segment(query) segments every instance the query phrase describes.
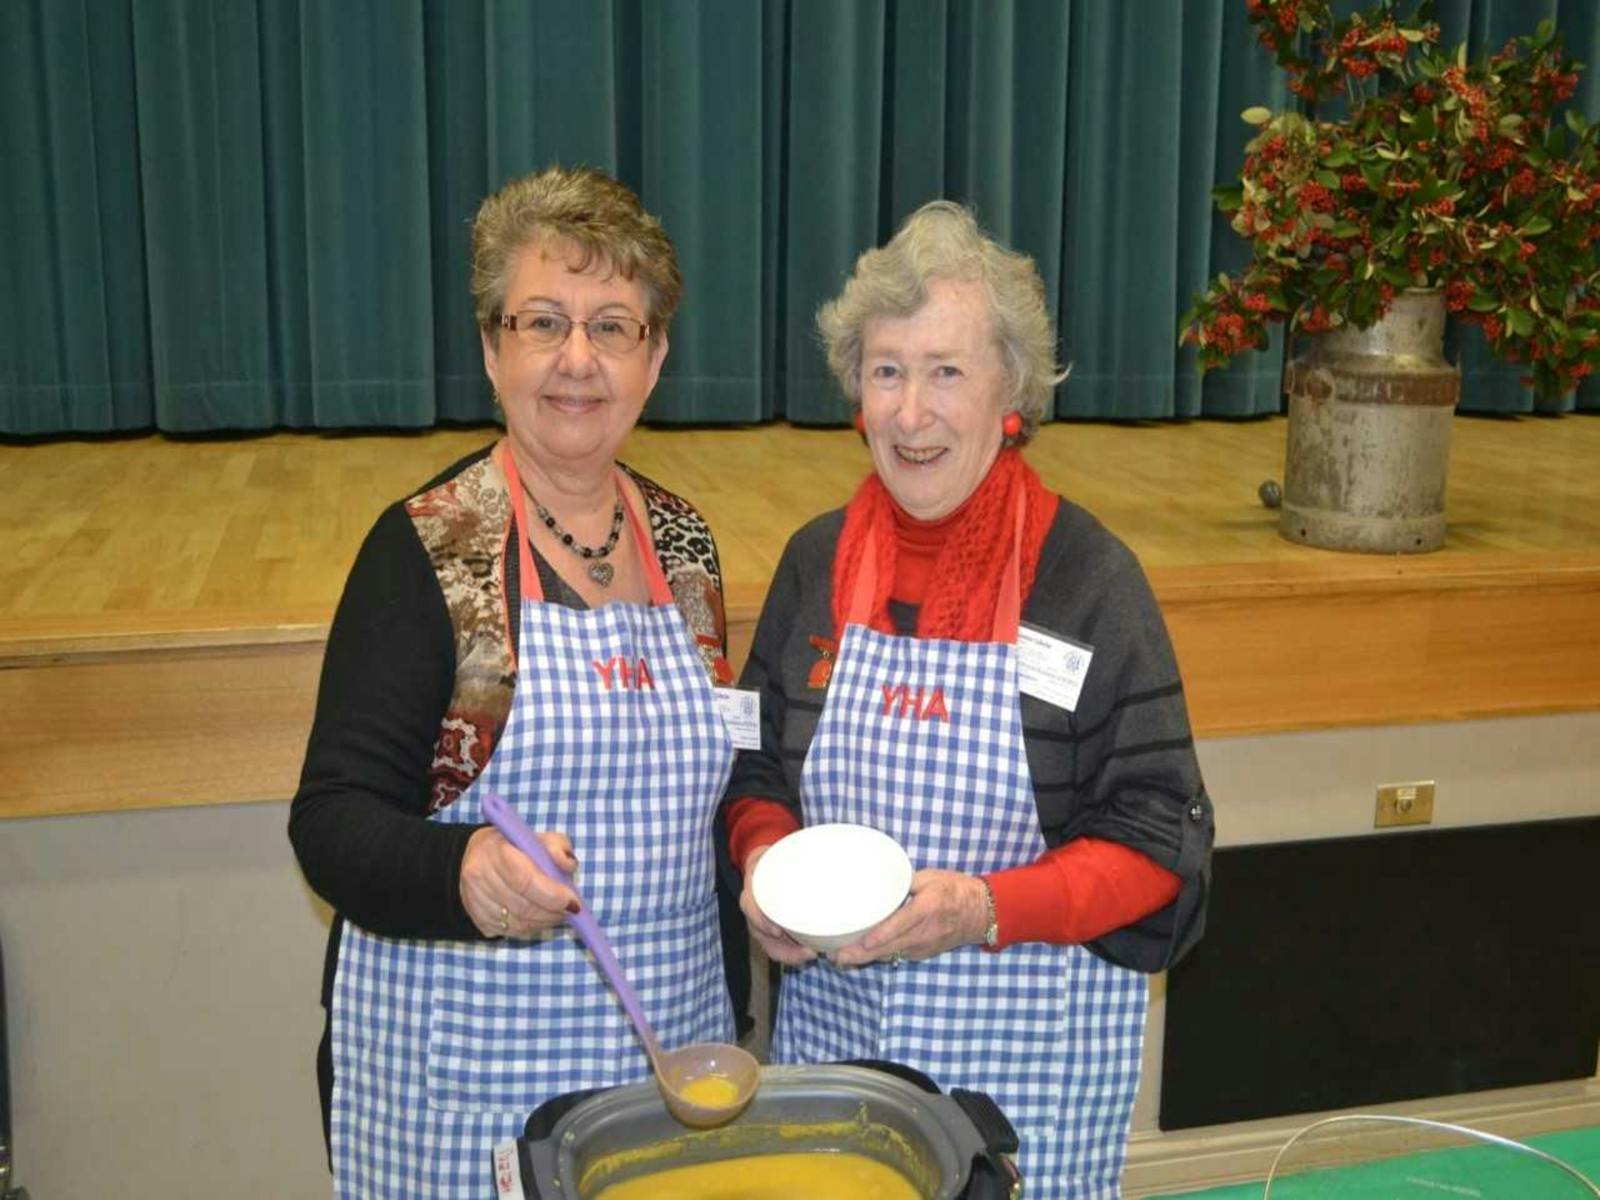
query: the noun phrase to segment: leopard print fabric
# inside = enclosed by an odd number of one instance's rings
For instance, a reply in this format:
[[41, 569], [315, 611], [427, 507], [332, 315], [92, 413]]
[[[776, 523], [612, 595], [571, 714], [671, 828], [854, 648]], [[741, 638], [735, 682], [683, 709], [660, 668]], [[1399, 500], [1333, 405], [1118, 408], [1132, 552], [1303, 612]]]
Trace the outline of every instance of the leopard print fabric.
[[[518, 670], [510, 626], [515, 617], [507, 596], [506, 558], [510, 542], [512, 508], [504, 476], [492, 454], [484, 452], [446, 480], [409, 499], [405, 506], [436, 575], [450, 616], [457, 651], [454, 690], [440, 725], [429, 773], [430, 812], [449, 805], [476, 779], [488, 762], [510, 710]], [[714, 540], [702, 516], [687, 501], [624, 465], [643, 495], [652, 539], [674, 599], [695, 637], [712, 681], [726, 683], [725, 624], [720, 567]]]

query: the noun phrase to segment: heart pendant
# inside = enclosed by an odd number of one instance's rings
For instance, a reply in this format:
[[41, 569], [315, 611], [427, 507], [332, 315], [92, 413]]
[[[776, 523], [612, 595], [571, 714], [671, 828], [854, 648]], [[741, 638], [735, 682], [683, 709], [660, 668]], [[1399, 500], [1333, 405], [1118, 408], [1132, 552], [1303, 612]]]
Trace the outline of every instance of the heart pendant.
[[604, 561], [596, 561], [590, 563], [587, 568], [588, 575], [600, 587], [609, 587], [613, 580], [615, 572], [611, 563]]

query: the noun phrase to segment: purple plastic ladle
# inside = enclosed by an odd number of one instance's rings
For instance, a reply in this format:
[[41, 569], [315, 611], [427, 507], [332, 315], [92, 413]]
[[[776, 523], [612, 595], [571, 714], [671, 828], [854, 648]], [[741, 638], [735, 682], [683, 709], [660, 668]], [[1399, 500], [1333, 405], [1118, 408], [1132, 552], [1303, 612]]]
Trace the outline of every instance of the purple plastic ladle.
[[[580, 894], [580, 911], [566, 919], [586, 944], [621, 1001], [646, 1050], [670, 1113], [682, 1123], [696, 1127], [710, 1127], [730, 1121], [751, 1101], [759, 1083], [760, 1069], [754, 1057], [739, 1047], [724, 1043], [699, 1043], [668, 1051], [663, 1049], [603, 930]], [[557, 865], [535, 833], [501, 797], [489, 792], [483, 798], [483, 812], [508, 841], [528, 856], [545, 874], [578, 892], [569, 875]], [[707, 1076], [725, 1079], [734, 1087], [734, 1098], [718, 1104], [687, 1098], [685, 1087]]]

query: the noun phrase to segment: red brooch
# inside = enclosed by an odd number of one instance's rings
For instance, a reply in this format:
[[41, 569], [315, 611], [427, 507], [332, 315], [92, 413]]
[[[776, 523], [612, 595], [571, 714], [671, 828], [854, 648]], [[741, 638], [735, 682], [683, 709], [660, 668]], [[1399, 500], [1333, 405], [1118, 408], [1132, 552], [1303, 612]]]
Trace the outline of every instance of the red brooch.
[[810, 645], [819, 652], [820, 657], [812, 666], [808, 674], [808, 686], [815, 690], [826, 688], [830, 680], [838, 647], [837, 641], [817, 635], [810, 635], [809, 640]]

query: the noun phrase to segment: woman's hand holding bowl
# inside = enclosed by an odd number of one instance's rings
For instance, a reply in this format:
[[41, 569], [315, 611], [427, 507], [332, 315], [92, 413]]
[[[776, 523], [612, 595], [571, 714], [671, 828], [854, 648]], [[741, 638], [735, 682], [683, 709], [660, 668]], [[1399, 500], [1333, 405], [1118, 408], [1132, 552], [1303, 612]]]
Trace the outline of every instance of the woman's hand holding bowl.
[[773, 845], [769, 844], [753, 850], [747, 857], [743, 866], [744, 884], [740, 900], [741, 909], [744, 913], [751, 931], [769, 959], [784, 965], [799, 965], [817, 957], [815, 952], [797, 941], [765, 915], [755, 900], [752, 889], [755, 868], [760, 859]]
[[988, 903], [984, 881], [974, 876], [942, 869], [927, 868], [916, 871], [912, 879], [910, 896], [906, 903], [855, 943], [836, 951], [833, 960], [843, 967], [895, 959], [922, 960], [966, 944], [983, 944], [988, 922]]

